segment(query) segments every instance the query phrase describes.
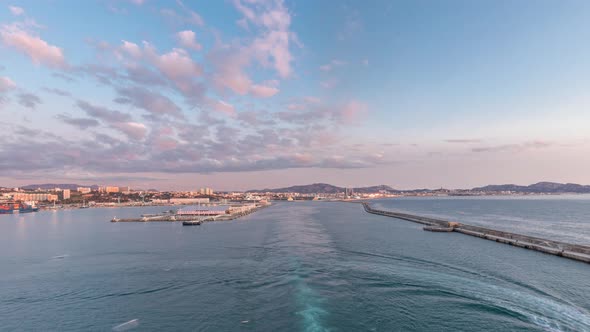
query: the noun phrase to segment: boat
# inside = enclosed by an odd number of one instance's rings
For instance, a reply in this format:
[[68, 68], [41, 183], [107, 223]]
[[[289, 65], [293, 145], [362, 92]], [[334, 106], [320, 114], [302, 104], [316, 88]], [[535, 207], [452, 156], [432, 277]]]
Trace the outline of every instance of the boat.
[[79, 207], [81, 208], [79, 209], [85, 209], [89, 208], [88, 204], [87, 206], [84, 199], [83, 201], [83, 205]]
[[201, 225], [201, 221], [199, 220], [187, 220], [182, 222], [183, 226], [190, 226]]
[[3, 203], [0, 203], [0, 214], [26, 213], [36, 212], [40, 209], [39, 208], [34, 206], [35, 205], [30, 205], [23, 202], [7, 202]]

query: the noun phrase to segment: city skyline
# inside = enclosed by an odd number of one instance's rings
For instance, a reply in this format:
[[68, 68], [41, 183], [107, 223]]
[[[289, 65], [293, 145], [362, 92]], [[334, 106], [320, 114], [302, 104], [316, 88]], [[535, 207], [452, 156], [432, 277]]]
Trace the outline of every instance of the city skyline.
[[0, 185], [11, 186], [45, 182], [90, 184], [122, 183], [136, 187], [180, 190], [203, 187], [225, 190], [274, 188], [319, 182], [355, 187], [385, 184], [398, 188], [466, 188], [503, 183], [528, 184], [544, 181], [590, 184], [590, 114], [587, 110], [590, 49], [587, 45], [590, 17], [590, 3], [575, 1], [543, 1], [515, 3], [506, 1], [393, 2], [385, 1], [312, 2], [269, 0], [239, 0], [202, 3], [143, 0], [113, 1], [77, 2], [4, 1], [0, 5]]

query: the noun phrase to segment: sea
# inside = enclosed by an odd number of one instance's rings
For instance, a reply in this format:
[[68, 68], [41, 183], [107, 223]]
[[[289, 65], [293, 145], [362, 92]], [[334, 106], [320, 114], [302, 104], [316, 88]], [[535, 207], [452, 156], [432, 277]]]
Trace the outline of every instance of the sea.
[[[206, 223], [200, 226], [183, 226], [176, 222], [110, 223], [112, 217], [124, 218], [165, 211], [166, 207], [122, 208], [102, 208], [50, 211], [16, 215], [0, 215], [0, 331], [577, 331], [590, 331], [590, 264], [501, 244], [455, 233], [424, 232], [419, 224], [366, 213], [359, 204], [340, 202], [280, 202], [237, 220]], [[437, 216], [469, 223], [590, 245], [590, 199], [585, 196], [549, 196], [543, 197], [401, 198], [373, 201], [376, 207]]]

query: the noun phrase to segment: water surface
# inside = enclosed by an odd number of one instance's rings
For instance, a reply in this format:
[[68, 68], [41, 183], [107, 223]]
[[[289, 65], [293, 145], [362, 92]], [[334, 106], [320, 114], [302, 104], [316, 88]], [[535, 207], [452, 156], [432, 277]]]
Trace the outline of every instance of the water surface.
[[178, 223], [109, 223], [112, 216], [129, 217], [144, 213], [159, 212], [162, 208], [89, 209], [5, 216], [0, 219], [0, 330], [107, 331], [125, 329], [132, 331], [455, 331], [590, 331], [590, 268], [587, 264], [457, 234], [423, 232], [417, 224], [365, 213], [358, 204], [318, 202], [281, 203], [234, 221], [211, 223], [196, 227], [184, 227]]

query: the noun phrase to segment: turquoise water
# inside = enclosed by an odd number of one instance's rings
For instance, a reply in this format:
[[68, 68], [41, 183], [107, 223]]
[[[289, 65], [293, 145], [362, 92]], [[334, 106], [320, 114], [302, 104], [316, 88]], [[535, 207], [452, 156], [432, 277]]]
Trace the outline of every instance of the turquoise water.
[[234, 221], [211, 223], [196, 227], [184, 227], [177, 223], [109, 223], [111, 217], [129, 217], [144, 213], [159, 212], [162, 208], [89, 209], [6, 216], [0, 217], [0, 331], [123, 331], [538, 331], [590, 331], [590, 265], [462, 235], [425, 232], [416, 224], [365, 213], [358, 204], [319, 202], [281, 203]]

